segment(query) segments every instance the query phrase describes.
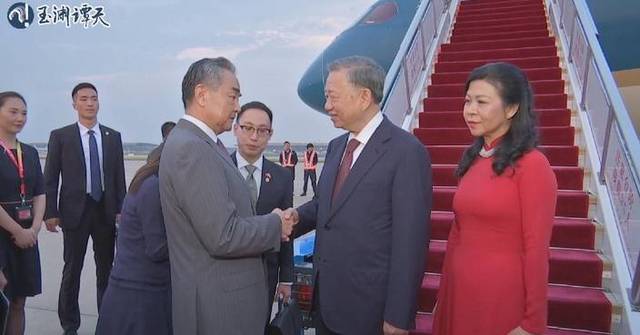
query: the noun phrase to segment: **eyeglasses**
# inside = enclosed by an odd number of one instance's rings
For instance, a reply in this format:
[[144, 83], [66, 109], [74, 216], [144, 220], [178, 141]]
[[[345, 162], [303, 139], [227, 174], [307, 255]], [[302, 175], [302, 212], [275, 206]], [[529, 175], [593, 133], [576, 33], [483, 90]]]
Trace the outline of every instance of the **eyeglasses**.
[[244, 125], [239, 125], [240, 129], [246, 134], [248, 135], [252, 135], [255, 133], [257, 133], [259, 137], [265, 137], [269, 136], [272, 132], [272, 129], [268, 128], [257, 128], [252, 126]]

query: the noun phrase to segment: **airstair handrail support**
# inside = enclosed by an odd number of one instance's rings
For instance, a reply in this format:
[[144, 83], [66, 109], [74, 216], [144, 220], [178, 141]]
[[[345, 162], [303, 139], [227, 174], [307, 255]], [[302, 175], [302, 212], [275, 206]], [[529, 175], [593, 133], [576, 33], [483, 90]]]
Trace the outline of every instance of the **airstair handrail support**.
[[585, 0], [546, 0], [549, 6], [551, 20], [557, 27], [556, 31], [564, 50], [568, 50], [567, 59], [567, 70], [574, 93], [580, 92], [577, 104], [581, 114], [586, 116], [583, 126], [587, 138], [589, 153], [594, 170], [598, 173], [599, 189], [606, 193], [603, 198], [609, 199], [612, 210], [611, 221], [615, 221], [611, 231], [617, 231], [624, 255], [624, 261], [616, 262], [616, 266], [624, 267], [629, 279], [625, 287], [631, 290], [628, 298], [631, 305], [640, 306], [640, 233], [640, 143], [603, 53], [597, 38], [597, 31]]
[[398, 52], [386, 76], [383, 102], [381, 106], [383, 113], [395, 124], [410, 132], [411, 125], [419, 108], [424, 89], [424, 85], [429, 76], [433, 61], [440, 45], [444, 39], [444, 32], [450, 30], [452, 9], [456, 8], [459, 0], [426, 0], [421, 2], [414, 18], [401, 44]]

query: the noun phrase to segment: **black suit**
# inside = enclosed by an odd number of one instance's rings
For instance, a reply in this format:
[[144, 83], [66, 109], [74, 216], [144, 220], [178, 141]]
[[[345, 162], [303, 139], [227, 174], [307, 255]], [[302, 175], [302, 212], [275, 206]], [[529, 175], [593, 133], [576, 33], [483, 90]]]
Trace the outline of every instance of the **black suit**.
[[[261, 184], [256, 205], [256, 215], [263, 215], [271, 213], [275, 208], [279, 208], [283, 210], [293, 207], [293, 181], [289, 172], [286, 168], [279, 166], [267, 159], [263, 157]], [[278, 282], [293, 282], [293, 247], [292, 242], [282, 242], [280, 252], [273, 252], [265, 254], [265, 260], [267, 265], [269, 296], [271, 300], [274, 297], [276, 288]], [[237, 166], [236, 151], [231, 156], [234, 163]], [[269, 317], [271, 314], [271, 302], [269, 305]]]
[[[120, 133], [107, 127], [100, 125], [101, 147], [102, 152], [101, 167], [103, 178], [103, 192], [101, 200], [97, 202], [87, 195], [85, 157], [78, 124], [75, 123], [51, 132], [45, 169], [46, 204], [45, 219], [60, 218], [60, 224], [63, 231], [64, 247], [64, 267], [59, 299], [58, 311], [62, 327], [66, 330], [77, 330], [80, 324], [78, 297], [81, 272], [89, 236], [92, 238], [96, 264], [97, 280], [97, 300], [99, 309], [102, 296], [106, 288], [113, 261], [115, 238], [115, 217], [120, 211], [126, 190], [122, 145]], [[60, 174], [62, 178], [59, 198], [58, 191]]]

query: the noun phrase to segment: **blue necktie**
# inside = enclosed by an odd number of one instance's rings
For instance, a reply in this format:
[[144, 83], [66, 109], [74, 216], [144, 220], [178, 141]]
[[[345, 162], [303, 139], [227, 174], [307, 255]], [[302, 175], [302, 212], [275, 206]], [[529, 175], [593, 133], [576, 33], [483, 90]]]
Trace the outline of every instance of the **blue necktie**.
[[93, 130], [88, 131], [89, 137], [90, 161], [91, 191], [90, 196], [97, 202], [101, 201], [102, 195], [102, 185], [100, 165], [97, 142]]

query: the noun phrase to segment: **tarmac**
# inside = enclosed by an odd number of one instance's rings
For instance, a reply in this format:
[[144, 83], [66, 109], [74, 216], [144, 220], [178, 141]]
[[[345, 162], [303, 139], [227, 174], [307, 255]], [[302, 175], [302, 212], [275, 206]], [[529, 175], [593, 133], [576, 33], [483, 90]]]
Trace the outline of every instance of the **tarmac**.
[[[58, 296], [62, 274], [63, 262], [63, 247], [62, 232], [54, 233], [49, 232], [43, 227], [38, 238], [41, 259], [42, 279], [42, 287], [43, 293], [35, 297], [27, 299], [25, 312], [26, 322], [25, 334], [36, 335], [62, 334], [63, 330], [60, 325], [57, 312]], [[79, 302], [81, 317], [81, 324], [78, 330], [78, 335], [87, 335], [94, 334], [98, 318], [96, 300], [96, 288], [95, 265], [93, 258], [92, 242], [89, 240], [83, 268], [80, 287]], [[307, 196], [301, 197], [303, 181], [302, 164], [297, 164], [296, 169], [296, 178], [294, 184], [294, 206], [299, 206], [312, 198], [313, 192], [310, 184]], [[125, 161], [127, 181], [130, 181], [138, 167], [142, 165], [144, 161]], [[306, 330], [305, 335], [314, 335], [314, 330]], [[318, 178], [322, 167], [322, 162], [318, 166]]]

